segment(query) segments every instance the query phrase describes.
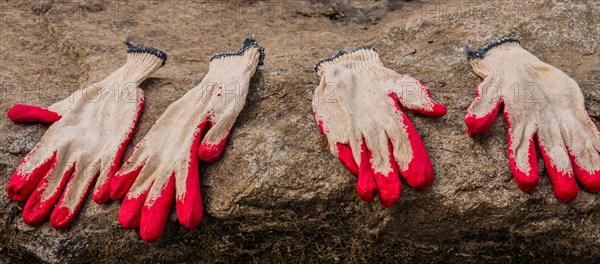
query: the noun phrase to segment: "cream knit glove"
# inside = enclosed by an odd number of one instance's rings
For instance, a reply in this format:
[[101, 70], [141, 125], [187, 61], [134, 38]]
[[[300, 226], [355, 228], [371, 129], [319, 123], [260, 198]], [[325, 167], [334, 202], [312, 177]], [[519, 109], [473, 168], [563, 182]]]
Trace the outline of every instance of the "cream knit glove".
[[575, 81], [558, 69], [541, 61], [522, 47], [517, 39], [505, 38], [479, 48], [476, 52], [467, 47], [469, 61], [475, 73], [483, 78], [483, 82], [477, 87], [476, 97], [468, 109], [465, 120], [469, 134], [486, 133], [490, 128], [501, 106], [504, 105], [504, 113], [508, 126], [508, 155], [513, 175], [520, 189], [529, 191], [537, 187], [539, 179], [538, 166], [534, 142], [536, 138], [546, 165], [546, 169], [554, 186], [554, 194], [559, 201], [568, 202], [576, 198], [578, 191], [576, 177], [584, 188], [591, 192], [600, 192], [600, 133], [585, 110], [583, 94]]
[[313, 107], [316, 119], [321, 131], [327, 138], [331, 152], [353, 173], [358, 175], [357, 190], [359, 197], [370, 203], [378, 191], [381, 204], [386, 208], [392, 205], [400, 198], [401, 186], [400, 173], [410, 186], [419, 190], [425, 190], [432, 184], [434, 173], [430, 159], [418, 133], [402, 110], [400, 106], [433, 117], [439, 117], [446, 114], [446, 108], [432, 99], [428, 90], [421, 82], [408, 76], [399, 74], [383, 66], [375, 49], [371, 47], [361, 47], [350, 53], [341, 52], [334, 57], [322, 60], [314, 67], [322, 81], [315, 91], [313, 99]]
[[140, 234], [143, 240], [150, 242], [158, 240], [163, 233], [174, 198], [176, 202], [176, 210], [180, 223], [190, 229], [194, 228], [200, 223], [203, 211], [200, 188], [200, 179], [198, 171], [198, 158], [207, 162], [213, 162], [219, 158], [224, 148], [228, 136], [238, 115], [243, 108], [248, 91], [250, 80], [264, 56], [264, 50], [255, 39], [246, 39], [242, 48], [236, 52], [216, 54], [212, 56], [209, 71], [199, 85], [188, 92], [180, 99], [171, 104], [136, 147], [133, 154], [114, 177], [111, 187], [111, 198], [118, 199], [124, 197], [119, 216], [119, 220], [123, 227], [130, 229], [140, 227]]
[[21, 104], [13, 106], [7, 113], [8, 117], [16, 123], [29, 122], [39, 122], [52, 123], [40, 141], [24, 159], [17, 169], [8, 186], [7, 191], [10, 198], [16, 201], [27, 201], [23, 209], [23, 221], [29, 225], [36, 225], [42, 222], [52, 210], [50, 222], [54, 228], [64, 228], [70, 224], [80, 209], [91, 186], [96, 182], [92, 198], [99, 204], [110, 200], [109, 186], [110, 180], [118, 168], [125, 149], [130, 139], [143, 106], [143, 91], [137, 86], [166, 62], [167, 54], [149, 47], [131, 45], [127, 42], [128, 48], [127, 62], [103, 80], [77, 91], [69, 97], [46, 108]]

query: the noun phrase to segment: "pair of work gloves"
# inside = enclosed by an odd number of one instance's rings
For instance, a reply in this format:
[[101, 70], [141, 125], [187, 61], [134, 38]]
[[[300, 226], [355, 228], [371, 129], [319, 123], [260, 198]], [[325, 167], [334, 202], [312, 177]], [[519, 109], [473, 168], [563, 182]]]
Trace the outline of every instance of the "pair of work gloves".
[[[121, 158], [133, 132], [143, 105], [143, 92], [137, 86], [166, 62], [166, 54], [152, 48], [128, 45], [128, 62], [104, 80], [81, 90], [66, 99], [47, 108], [16, 104], [7, 114], [15, 122], [38, 122], [53, 123], [40, 141], [19, 166], [8, 186], [9, 197], [17, 201], [27, 201], [23, 210], [23, 220], [30, 225], [39, 225], [51, 212], [50, 223], [54, 228], [65, 228], [73, 221], [93, 183], [96, 182], [92, 197], [98, 204], [124, 197], [118, 219], [124, 228], [139, 228], [142, 239], [155, 242], [162, 234], [174, 199], [179, 222], [188, 228], [195, 228], [201, 220], [202, 210], [197, 159], [208, 162], [218, 159], [237, 116], [243, 107], [250, 79], [265, 56], [263, 49], [254, 39], [247, 39], [238, 52], [214, 54], [211, 58], [210, 69], [200, 84], [170, 106], [136, 147], [131, 157], [119, 168]], [[474, 71], [484, 79], [478, 88], [465, 120], [470, 134], [488, 132], [502, 104], [509, 127], [509, 158], [511, 167], [519, 188], [528, 192], [537, 186], [539, 179], [534, 137], [538, 142], [558, 200], [568, 203], [578, 195], [577, 179], [585, 189], [591, 192], [600, 192], [600, 133], [585, 111], [583, 96], [577, 84], [563, 72], [539, 60], [520, 46], [516, 39], [506, 38], [467, 53]], [[384, 67], [373, 47], [361, 47], [349, 53], [339, 52], [336, 56], [319, 61], [315, 69], [322, 80], [313, 97], [313, 109], [319, 127], [328, 140], [330, 150], [353, 174], [358, 175], [357, 190], [359, 197], [370, 203], [377, 194], [382, 205], [388, 208], [399, 199], [401, 191], [400, 175], [415, 189], [424, 190], [432, 186], [434, 174], [432, 164], [419, 134], [402, 110], [409, 109], [431, 117], [440, 117], [446, 114], [446, 108], [433, 100], [427, 87], [417, 80]]]
[[[520, 46], [516, 38], [504, 38], [475, 50], [467, 49], [468, 59], [475, 73], [484, 79], [477, 89], [475, 99], [468, 109], [465, 119], [468, 134], [488, 133], [502, 105], [508, 126], [508, 155], [512, 172], [519, 188], [527, 192], [536, 188], [540, 179], [534, 139], [538, 142], [550, 179], [554, 186], [554, 195], [560, 202], [569, 202], [576, 198], [578, 193], [577, 180], [588, 192], [600, 192], [600, 133], [585, 110], [583, 94], [576, 82], [561, 71], [543, 62]], [[401, 191], [400, 174], [409, 186], [418, 190], [424, 190], [432, 186], [434, 173], [430, 159], [418, 133], [401, 109], [409, 109], [430, 117], [439, 117], [446, 114], [446, 108], [433, 100], [427, 87], [417, 80], [397, 73], [382, 64], [375, 49], [371, 47], [361, 47], [349, 53], [341, 51], [335, 56], [320, 61], [315, 68], [322, 81], [314, 93], [313, 108], [316, 119], [322, 133], [327, 137], [330, 151], [354, 174], [358, 176], [356, 188], [360, 198], [370, 203], [377, 194], [383, 207], [389, 207], [399, 199]]]
[[18, 104], [8, 111], [8, 117], [16, 123], [33, 122], [52, 123], [40, 141], [19, 165], [7, 187], [8, 196], [15, 201], [26, 201], [23, 211], [23, 221], [29, 225], [38, 225], [50, 215], [50, 225], [57, 229], [65, 228], [74, 220], [94, 182], [93, 200], [100, 204], [123, 198], [118, 220], [124, 228], [132, 229], [139, 228], [142, 239], [149, 242], [155, 241], [162, 236], [174, 199], [179, 222], [190, 230], [199, 224], [203, 214], [198, 167], [199, 159], [206, 162], [214, 162], [221, 154], [233, 125], [245, 102], [251, 78], [264, 58], [264, 50], [255, 39], [245, 39], [242, 49], [235, 52], [214, 54], [210, 59], [209, 70], [199, 85], [171, 104], [135, 148], [131, 157], [121, 166], [122, 157], [133, 133], [144, 104], [143, 91], [137, 86], [166, 63], [167, 55], [163, 52], [150, 47], [132, 45], [127, 42], [127, 62], [103, 80], [78, 91], [69, 97], [47, 108]]

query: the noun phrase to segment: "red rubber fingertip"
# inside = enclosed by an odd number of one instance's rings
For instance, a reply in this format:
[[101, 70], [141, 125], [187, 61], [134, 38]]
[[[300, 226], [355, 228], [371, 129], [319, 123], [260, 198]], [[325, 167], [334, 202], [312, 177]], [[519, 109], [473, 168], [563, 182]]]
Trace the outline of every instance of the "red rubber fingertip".
[[64, 206], [64, 201], [65, 197], [69, 197], [71, 192], [70, 188], [66, 188], [52, 212], [50, 218], [50, 223], [53, 228], [58, 229], [63, 229], [67, 227], [72, 223], [82, 207], [94, 181], [97, 179], [98, 173], [87, 182], [82, 182], [78, 179], [74, 179], [77, 177], [81, 177], [84, 175], [82, 174], [77, 175], [76, 168], [73, 172], [67, 185], [74, 184], [74, 181], [77, 181], [81, 184], [86, 184], [87, 186], [85, 191], [82, 195], [77, 197], [77, 203], [74, 208], [70, 209]]
[[557, 199], [561, 202], [566, 203], [573, 201], [578, 195], [578, 187], [575, 182], [558, 180], [558, 178], [563, 178], [574, 177], [574, 175], [566, 173], [562, 173], [561, 174], [549, 177], [554, 178], [553, 182], [554, 184], [554, 194]]
[[227, 135], [226, 137], [222, 139], [219, 143], [215, 144], [210, 144], [202, 143], [198, 149], [198, 156], [202, 161], [207, 162], [213, 162], [217, 161], [220, 157], [225, 147], [227, 140]]
[[27, 201], [25, 206], [23, 209], [22, 216], [24, 223], [30, 226], [37, 226], [43, 222], [50, 212], [52, 206], [48, 203], [41, 203], [39, 196], [35, 196], [37, 197], [32, 197]]
[[577, 164], [573, 162], [573, 168], [576, 176], [586, 191], [593, 193], [597, 193], [600, 192], [600, 171], [596, 171], [591, 173], [582, 168]]
[[401, 174], [407, 181], [410, 187], [419, 191], [424, 191], [431, 187], [433, 183], [434, 175], [433, 170], [430, 164], [419, 162], [411, 163], [407, 171], [403, 171]]
[[112, 177], [110, 185], [110, 196], [112, 200], [117, 200], [123, 198], [129, 190], [142, 169], [144, 165], [142, 164], [136, 168], [132, 171], [127, 173], [121, 174], [118, 172]]
[[413, 153], [413, 159], [410, 161], [406, 170], [400, 169], [400, 173], [411, 187], [417, 190], [422, 191], [426, 190], [433, 184], [434, 178], [434, 173], [432, 163], [425, 147], [418, 133], [406, 115], [402, 113], [402, 121], [406, 128], [406, 129]]
[[[180, 223], [188, 229], [192, 229], [199, 225], [202, 219], [203, 212], [200, 188], [200, 176], [198, 170], [198, 158], [197, 153], [204, 153], [200, 150], [203, 144], [199, 147], [198, 146], [202, 133], [198, 132], [195, 136], [190, 151], [190, 157], [184, 190], [178, 189], [176, 191], [177, 195], [176, 204], [176, 212]], [[203, 131], [202, 124], [199, 127], [199, 131]], [[183, 175], [179, 175], [179, 177], [183, 177]], [[227, 137], [225, 137], [224, 142]]]
[[142, 213], [140, 223], [140, 235], [143, 240], [150, 243], [156, 242], [162, 235], [166, 225], [172, 206], [175, 195], [175, 179], [173, 174], [169, 179], [168, 182], [157, 198], [148, 205], [145, 204], [142, 209]]
[[355, 175], [359, 175], [359, 169], [357, 164], [354, 158], [352, 150], [348, 144], [344, 144], [337, 142], [336, 145], [339, 159], [342, 164], [347, 167], [350, 172]]
[[581, 184], [585, 190], [589, 192], [594, 193], [600, 192], [600, 170], [593, 171], [589, 171], [580, 166], [576, 158], [572, 155], [570, 151], [567, 151], [569, 155], [573, 169], [575, 175], [577, 179]]
[[499, 102], [493, 110], [485, 115], [481, 117], [477, 117], [468, 112], [465, 118], [465, 123], [467, 127], [467, 132], [469, 135], [478, 134], [483, 134], [488, 132], [491, 128], [502, 104]]
[[357, 185], [356, 186], [357, 192], [359, 197], [367, 203], [372, 202], [377, 192], [377, 186], [375, 180], [374, 172], [370, 164], [370, 160], [373, 156], [367, 148], [364, 139], [361, 148], [361, 160], [359, 169]]
[[63, 229], [67, 227], [73, 222], [75, 215], [75, 213], [71, 213], [68, 209], [69, 208], [61, 207], [63, 208], [58, 208], [54, 209], [51, 215], [50, 219], [50, 223], [53, 228], [58, 229]]
[[46, 199], [43, 199], [44, 193], [48, 185], [48, 181], [46, 177], [41, 180], [29, 199], [27, 201], [23, 209], [23, 219], [26, 224], [33, 226], [38, 225], [45, 220], [55, 206], [57, 201], [62, 194], [68, 180], [72, 174], [74, 169], [74, 165], [71, 166], [61, 177], [62, 177], [57, 189], [53, 190], [52, 195]]
[[508, 136], [508, 154], [510, 166], [513, 176], [518, 186], [522, 191], [527, 192], [534, 190], [539, 184], [539, 172], [536, 152], [535, 147], [534, 140], [532, 137], [529, 141], [528, 154], [528, 161], [530, 170], [526, 172], [519, 169], [515, 159], [514, 152], [510, 146], [512, 146], [512, 141], [510, 133]]
[[356, 184], [357, 193], [360, 198], [367, 203], [371, 203], [373, 200], [377, 192], [377, 187], [376, 185], [374, 176], [372, 172], [366, 172], [368, 173], [359, 174], [358, 179], [357, 186]]
[[203, 139], [205, 135], [213, 125], [213, 124], [208, 117], [197, 126], [196, 134], [194, 136], [194, 145], [196, 146], [200, 145], [197, 149], [197, 157], [201, 160], [205, 162], [215, 162], [220, 156], [224, 148], [229, 133], [228, 131], [227, 135], [216, 144], [199, 143], [201, 139]]
[[[21, 202], [26, 201], [31, 194], [44, 176], [55, 166], [56, 159], [56, 152], [54, 152], [53, 155], [36, 168], [28, 175], [23, 174], [19, 169], [16, 170], [7, 187], [7, 194], [11, 200]], [[24, 159], [21, 164], [22, 165], [27, 161]]]
[[529, 192], [537, 188], [539, 184], [539, 176], [538, 174], [531, 171], [529, 173], [523, 172], [516, 168], [511, 164], [511, 168], [513, 176], [514, 177], [517, 184], [518, 188], [525, 192]]
[[110, 187], [110, 181], [108, 181], [103, 185], [98, 189], [98, 190], [93, 193], [92, 198], [97, 204], [104, 204], [110, 201], [111, 199], [109, 185]]
[[22, 104], [15, 104], [7, 113], [7, 115], [13, 122], [18, 123], [38, 122], [45, 123], [53, 123], [59, 120], [62, 117], [58, 114], [45, 108], [34, 106]]
[[401, 195], [402, 185], [399, 176], [398, 170], [395, 159], [393, 155], [393, 147], [390, 140], [388, 140], [389, 161], [388, 161], [391, 167], [391, 171], [386, 175], [376, 172], [375, 175], [375, 179], [379, 193], [380, 202], [384, 208], [388, 208], [394, 204], [398, 201]]
[[447, 113], [447, 107], [441, 104], [435, 104], [432, 111], [427, 115], [430, 117], [431, 117], [435, 118], [445, 116]]
[[393, 205], [398, 201], [401, 195], [402, 186], [397, 173], [390, 173], [387, 175], [376, 173], [375, 178], [378, 188], [379, 194], [379, 198], [381, 205], [385, 208], [391, 207]]
[[[403, 112], [398, 102], [396, 95], [392, 93], [388, 95], [393, 99], [400, 118], [406, 129], [413, 154], [412, 160], [408, 163], [408, 167], [404, 168], [399, 164], [397, 164], [400, 173], [411, 187], [417, 190], [422, 191], [426, 190], [433, 184], [434, 176], [433, 167], [426, 149], [418, 133], [408, 118]], [[392, 147], [391, 143], [389, 142], [390, 150], [391, 152]]]
[[557, 199], [561, 202], [566, 203], [571, 201], [575, 199], [578, 195], [578, 187], [573, 173], [566, 171], [560, 171], [552, 161], [548, 155], [543, 145], [539, 143], [540, 149], [546, 165], [546, 170], [554, 187], [554, 194]]
[[[199, 180], [196, 188], [192, 188], [188, 186], [184, 198], [181, 200], [177, 199], [176, 204], [176, 210], [179, 221], [182, 225], [189, 229], [193, 229], [199, 225], [202, 219], [203, 213], [202, 203], [199, 185]], [[185, 185], [196, 185], [194, 184], [190, 184], [189, 181], [193, 181], [192, 179], [188, 179], [188, 183]], [[194, 177], [197, 179], [199, 177]]]
[[21, 202], [26, 201], [37, 185], [43, 176], [43, 174], [39, 173], [32, 173], [28, 178], [24, 175], [20, 174], [20, 172], [16, 171], [9, 183], [7, 187], [7, 193], [10, 199], [14, 201]]
[[150, 188], [138, 196], [134, 198], [126, 197], [123, 200], [118, 216], [118, 220], [122, 227], [126, 229], [134, 229], [140, 226], [140, 222], [142, 210], [142, 208], [145, 202], [151, 186]]

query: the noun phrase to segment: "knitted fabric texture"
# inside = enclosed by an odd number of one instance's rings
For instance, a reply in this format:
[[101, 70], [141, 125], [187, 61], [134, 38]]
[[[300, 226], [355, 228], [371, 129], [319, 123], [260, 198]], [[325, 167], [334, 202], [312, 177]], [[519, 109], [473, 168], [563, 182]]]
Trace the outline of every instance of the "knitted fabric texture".
[[200, 84], [186, 93], [183, 97], [171, 104], [136, 147], [133, 154], [118, 172], [111, 183], [111, 198], [116, 199], [124, 198], [119, 214], [119, 220], [122, 226], [129, 229], [139, 228], [142, 239], [149, 242], [154, 242], [160, 238], [167, 222], [173, 202], [176, 201], [176, 211], [180, 223], [190, 229], [194, 228], [200, 223], [203, 213], [198, 166], [198, 159], [207, 162], [214, 162], [219, 158], [224, 148], [228, 136], [238, 115], [243, 108], [249, 87], [249, 83], [264, 55], [263, 49], [254, 39], [247, 39], [240, 51], [229, 53], [220, 53], [212, 56], [208, 72]]
[[427, 88], [419, 81], [408, 76], [399, 74], [383, 66], [374, 48], [365, 45], [349, 53], [339, 52], [336, 56], [319, 61], [315, 68], [322, 81], [315, 90], [312, 104], [316, 120], [322, 132], [327, 138], [330, 150], [353, 174], [358, 175], [357, 190], [359, 197], [370, 203], [378, 192], [380, 201], [384, 207], [389, 207], [399, 199], [401, 191], [401, 182], [399, 177], [401, 174], [410, 186], [419, 190], [426, 190], [432, 183], [434, 174], [430, 159], [418, 133], [402, 110], [400, 106], [433, 117], [439, 117], [446, 114], [446, 108], [433, 100]]
[[583, 94], [575, 81], [558, 69], [541, 61], [522, 47], [515, 38], [506, 38], [478, 49], [480, 55], [473, 56], [469, 55], [469, 61], [475, 73], [484, 79], [478, 87], [474, 100], [468, 109], [465, 119], [469, 134], [485, 133], [489, 131], [500, 108], [504, 104], [504, 113], [508, 126], [508, 156], [512, 172], [519, 188], [525, 191], [531, 191], [538, 186], [539, 178], [538, 163], [534, 141], [537, 140], [547, 171], [554, 186], [554, 194], [559, 201], [568, 202], [576, 198], [578, 191], [577, 179], [585, 189], [591, 192], [600, 192], [600, 133], [585, 110]]
[[92, 198], [98, 203], [104, 203], [110, 200], [110, 181], [119, 166], [124, 152], [133, 132], [143, 106], [143, 91], [137, 87], [144, 80], [163, 65], [166, 59], [166, 54], [162, 58], [147, 50], [159, 51], [150, 47], [128, 45], [130, 50], [133, 46], [138, 52], [128, 53], [126, 63], [103, 80], [77, 91], [69, 97], [46, 108], [19, 104], [11, 108], [6, 115], [15, 123], [32, 122], [52, 123], [40, 141], [22, 161], [8, 185], [7, 191], [10, 198], [16, 201], [27, 201], [23, 209], [23, 221], [29, 225], [36, 225], [44, 221], [51, 212], [50, 223], [54, 228], [65, 228], [71, 223], [80, 209], [92, 185], [96, 182]]

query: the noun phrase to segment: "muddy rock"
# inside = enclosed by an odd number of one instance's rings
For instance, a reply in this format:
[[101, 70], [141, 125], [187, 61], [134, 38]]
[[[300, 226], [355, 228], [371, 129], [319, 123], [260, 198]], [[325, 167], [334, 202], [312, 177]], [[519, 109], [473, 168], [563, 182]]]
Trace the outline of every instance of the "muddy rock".
[[[48, 126], [36, 124], [15, 125], [6, 117], [0, 118], [0, 262], [112, 262], [123, 261], [168, 262], [382, 262], [588, 262], [600, 259], [600, 195], [583, 191], [568, 205], [556, 201], [547, 174], [543, 171], [539, 188], [528, 194], [518, 190], [508, 167], [506, 123], [499, 117], [488, 135], [473, 137], [466, 135], [463, 117], [480, 81], [466, 61], [465, 45], [479, 46], [503, 36], [518, 36], [526, 49], [572, 76], [582, 88], [588, 111], [596, 125], [600, 125], [600, 5], [592, 0], [463, 1], [194, 1], [67, 1], [1, 2], [0, 59], [0, 112], [5, 113], [15, 102], [47, 106], [65, 97], [83, 85], [100, 80], [125, 61], [124, 38], [164, 50], [170, 55], [167, 64], [141, 85], [146, 94], [146, 106], [126, 157], [170, 103], [198, 84], [208, 69], [208, 57], [215, 52], [237, 50], [245, 36], [254, 35], [266, 49], [265, 65], [260, 66], [250, 85], [250, 94], [220, 161], [200, 165], [205, 214], [200, 227], [190, 231], [178, 223], [174, 211], [162, 238], [155, 244], [144, 243], [135, 230], [122, 230], [117, 220], [120, 201], [98, 206], [89, 198], [72, 227], [57, 232], [46, 223], [34, 228], [24, 224], [21, 217], [23, 204], [11, 201], [4, 191], [16, 166], [41, 137]], [[319, 59], [362, 45], [375, 45], [385, 65], [423, 81], [437, 100], [448, 106], [448, 115], [436, 120], [412, 113], [407, 113], [421, 135], [431, 157], [437, 176], [431, 189], [420, 193], [405, 186], [400, 202], [386, 210], [376, 202], [368, 206], [357, 197], [354, 186], [356, 180], [328, 151], [325, 138], [319, 133], [311, 109], [312, 92], [320, 81], [312, 68]]]

